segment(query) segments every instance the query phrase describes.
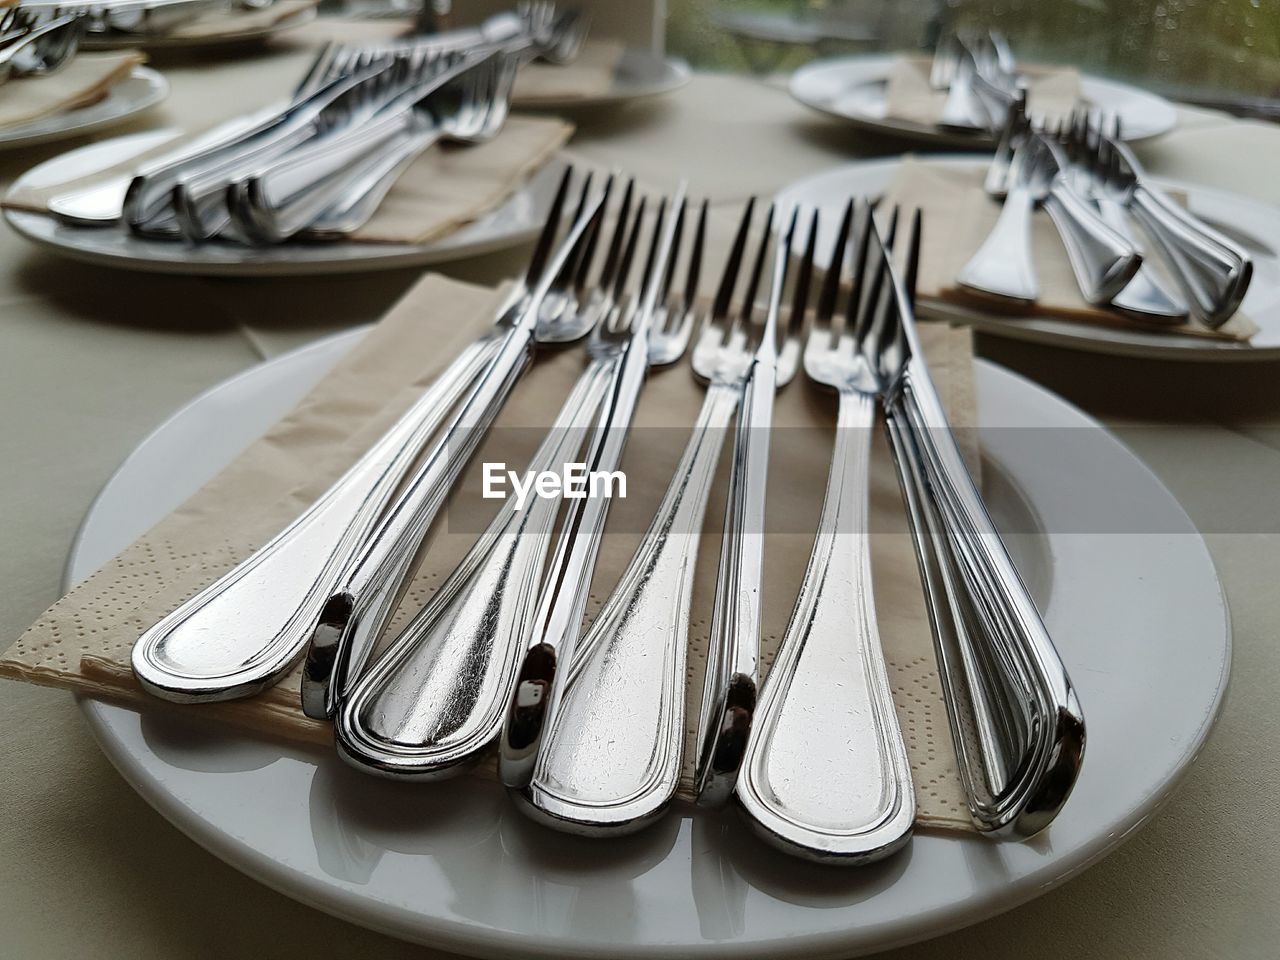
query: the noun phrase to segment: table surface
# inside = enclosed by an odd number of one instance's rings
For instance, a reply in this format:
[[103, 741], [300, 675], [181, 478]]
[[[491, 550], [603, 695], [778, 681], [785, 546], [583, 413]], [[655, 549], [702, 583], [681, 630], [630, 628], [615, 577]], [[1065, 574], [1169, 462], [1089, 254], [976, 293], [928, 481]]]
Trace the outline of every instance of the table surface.
[[[1280, 817], [1277, 813], [1280, 653], [1273, 631], [1280, 618], [1280, 535], [1270, 527], [1280, 521], [1280, 365], [1215, 366], [1111, 358], [985, 338], [979, 351], [1056, 391], [1114, 429], [1161, 478], [1203, 531], [1228, 594], [1236, 638], [1232, 684], [1219, 727], [1165, 809], [1107, 861], [1024, 907], [956, 934], [892, 953], [904, 958], [1271, 957], [1280, 938]], [[378, 317], [415, 279], [414, 271], [300, 280], [236, 281], [127, 274], [73, 263], [33, 249], [7, 229], [0, 229], [0, 507], [5, 538], [0, 555], [0, 643], [10, 641], [57, 598], [67, 545], [97, 490], [127, 453], [174, 409], [231, 374], [319, 337]], [[188, 840], [133, 793], [98, 750], [70, 696], [47, 689], [5, 683], [0, 701], [0, 926], [7, 956], [125, 958], [254, 957], [440, 957], [321, 914], [254, 883]], [[842, 127], [795, 104], [778, 84], [734, 76], [701, 75], [675, 97], [581, 118], [573, 149], [662, 185], [687, 175], [691, 192], [728, 205], [851, 158], [889, 154], [900, 148]], [[1184, 109], [1177, 131], [1140, 149], [1152, 171], [1280, 202], [1280, 182], [1271, 166], [1280, 154], [1280, 127]], [[202, 124], [271, 100], [299, 74], [306, 55], [295, 42], [238, 59], [161, 64], [174, 89], [166, 104], [124, 130]], [[446, 273], [490, 283], [517, 271], [522, 250], [446, 266]], [[0, 154], [0, 186], [69, 145]]]

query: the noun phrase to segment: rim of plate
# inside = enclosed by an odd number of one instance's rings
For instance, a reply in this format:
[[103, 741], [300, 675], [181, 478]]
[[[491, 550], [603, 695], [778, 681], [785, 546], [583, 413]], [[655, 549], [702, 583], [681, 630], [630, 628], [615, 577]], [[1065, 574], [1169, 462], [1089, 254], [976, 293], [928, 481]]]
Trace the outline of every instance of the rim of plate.
[[[1166, 360], [1229, 362], [1256, 362], [1280, 360], [1280, 207], [1216, 188], [1156, 176], [1150, 179], [1164, 189], [1184, 193], [1194, 210], [1252, 249], [1256, 271], [1241, 311], [1261, 328], [1248, 344], [1143, 331], [1046, 318], [1005, 317], [935, 299], [921, 300], [922, 313], [966, 323], [983, 333], [1075, 350]], [[829, 195], [832, 199], [818, 207], [836, 211], [852, 195], [874, 195], [884, 191], [901, 161], [900, 156], [851, 162], [790, 183], [775, 194], [775, 202], [782, 208], [798, 203], [813, 206], [815, 193]], [[980, 153], [917, 156], [921, 162], [946, 166], [987, 166], [989, 157]], [[831, 217], [823, 217], [824, 227], [834, 233]], [[819, 254], [819, 265], [826, 263]]]
[[296, 11], [273, 23], [253, 28], [226, 33], [192, 37], [162, 35], [131, 38], [127, 36], [111, 39], [94, 39], [91, 35], [83, 44], [84, 49], [92, 51], [105, 51], [127, 49], [145, 49], [162, 51], [224, 46], [265, 39], [277, 33], [305, 25], [315, 19], [318, 14], [317, 6], [310, 6]]
[[[128, 76], [110, 87], [106, 96], [95, 103], [0, 131], [0, 151], [23, 148], [92, 132], [119, 123], [155, 106], [166, 98], [170, 91], [170, 83], [159, 71], [144, 65], [135, 65]], [[73, 122], [62, 125], [50, 126], [50, 121], [61, 118]]]
[[[971, 148], [994, 147], [996, 140], [990, 136], [947, 132], [925, 124], [840, 110], [818, 92], [822, 86], [852, 72], [852, 83], [860, 85], [882, 80], [889, 67], [900, 54], [863, 54], [818, 60], [802, 66], [791, 75], [787, 89], [793, 98], [814, 110], [865, 129], [931, 144]], [[1160, 95], [1120, 81], [1081, 74], [1081, 93], [1092, 103], [1117, 93], [1134, 101], [1147, 111], [1155, 111], [1161, 118], [1144, 126], [1131, 119], [1126, 121], [1124, 139], [1129, 142], [1138, 142], [1168, 133], [1177, 125], [1177, 112], [1172, 103]], [[1140, 131], [1135, 137], [1131, 130]]]
[[[1221, 631], [1220, 645], [1209, 650], [1205, 636], [1180, 641], [1202, 656], [1221, 650], [1215, 678], [1191, 670], [1199, 685], [1212, 681], [1212, 691], [1204, 702], [1197, 701], [1194, 728], [1177, 731], [1182, 746], [1172, 766], [1088, 830], [1086, 838], [1060, 857], [1014, 875], [1012, 860], [1035, 857], [1034, 844], [1002, 844], [1004, 885], [987, 888], [974, 902], [954, 901], [933, 907], [930, 912], [853, 927], [802, 933], [785, 932], [761, 939], [704, 941], [694, 947], [674, 940], [642, 944], [579, 940], [532, 941], [529, 933], [444, 915], [441, 908], [430, 914], [355, 891], [341, 882], [255, 848], [243, 837], [228, 833], [181, 799], [172, 784], [148, 770], [145, 753], [134, 754], [112, 724], [137, 719], [138, 711], [82, 698], [79, 702], [98, 743], [127, 781], [168, 820], [203, 847], [265, 885], [330, 914], [397, 937], [479, 955], [506, 956], [514, 948], [541, 956], [596, 956], [603, 951], [618, 957], [687, 956], [692, 948], [702, 955], [733, 958], [825, 955], [840, 951], [872, 952], [936, 936], [983, 920], [1026, 902], [1073, 877], [1123, 843], [1163, 805], [1197, 754], [1220, 712], [1231, 662], [1230, 621], [1222, 589], [1204, 543], [1174, 498], [1153, 473], [1117, 439], [1081, 411], [1025, 378], [985, 361], [978, 361], [979, 391], [1014, 392], [1025, 402], [1004, 413], [1029, 423], [1048, 410], [1051, 424], [1090, 428], [1090, 442], [1132, 474], [1129, 480], [1143, 487], [1143, 501], [1164, 501], [1156, 506], [1178, 529], [1162, 540], [1176, 539], [1185, 561], [1194, 563], [1206, 604], [1197, 616]], [[206, 391], [172, 415], [133, 451], [99, 493], [76, 534], [67, 563], [65, 585], [92, 572], [82, 555], [86, 533], [111, 489], [156, 438], [181, 423], [193, 407], [262, 374], [267, 366], [334, 362], [365, 332], [357, 330], [335, 335], [247, 370]], [[991, 842], [978, 837], [917, 833], [916, 851], [888, 864], [910, 862], [927, 846], [932, 850], [992, 849]], [[834, 875], [826, 869], [783, 858], [787, 867], [814, 872], [815, 886], [825, 886]], [[1101, 565], [1076, 559], [1072, 575], [1102, 583]], [[270, 753], [314, 759], [316, 752], [272, 743]], [[1165, 542], [1149, 547], [1169, 562], [1178, 551]], [[1177, 629], [1187, 630], [1185, 615], [1165, 611]], [[1090, 768], [1087, 761], [1074, 799], [1081, 800]], [[1189, 590], [1183, 590], [1167, 608], [1188, 603]], [[221, 739], [247, 740], [229, 730]], [[669, 812], [668, 817], [690, 817], [687, 810]], [[542, 834], [546, 829], [530, 823], [525, 826]], [[341, 766], [331, 752], [325, 762]], [[1192, 714], [1184, 709], [1176, 715], [1179, 720]], [[886, 890], [901, 882], [893, 875]], [[1070, 802], [1059, 822], [1066, 824]], [[962, 859], [954, 868], [974, 865]], [[1053, 827], [1047, 836], [1052, 853]]]
[[[501, 205], [439, 240], [423, 244], [335, 241], [253, 248], [216, 243], [194, 248], [175, 242], [130, 236], [121, 226], [87, 228], [63, 225], [49, 214], [7, 208], [2, 211], [5, 221], [25, 239], [42, 248], [80, 262], [145, 272], [205, 276], [265, 277], [364, 272], [423, 266], [457, 260], [505, 249], [533, 240], [543, 227], [543, 215], [566, 162], [557, 154], [532, 175]], [[174, 128], [142, 131], [92, 143], [59, 155], [27, 170], [11, 184], [8, 194], [48, 178], [56, 182], [74, 177], [75, 162], [104, 158], [106, 163], [121, 162], [179, 134]], [[136, 149], [119, 154], [136, 143]]]
[[612, 88], [605, 93], [585, 98], [548, 98], [530, 102], [515, 101], [514, 109], [534, 111], [588, 109], [619, 104], [668, 94], [688, 84], [692, 78], [692, 70], [684, 59], [661, 57], [647, 50], [627, 47], [616, 67]]

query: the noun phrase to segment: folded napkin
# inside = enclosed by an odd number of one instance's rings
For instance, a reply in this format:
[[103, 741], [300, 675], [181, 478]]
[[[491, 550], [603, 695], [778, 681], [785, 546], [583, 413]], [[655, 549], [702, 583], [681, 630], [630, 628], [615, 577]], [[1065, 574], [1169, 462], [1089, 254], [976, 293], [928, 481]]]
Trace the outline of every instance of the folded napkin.
[[[0, 660], [0, 675], [239, 726], [259, 733], [322, 744], [332, 741], [329, 727], [303, 717], [298, 707], [298, 672], [255, 698], [231, 703], [177, 706], [149, 697], [138, 688], [128, 667], [132, 643], [143, 630], [266, 541], [326, 488], [396, 417], [464, 345], [489, 328], [502, 293], [428, 275], [288, 415], [186, 503], [49, 609]], [[920, 825], [969, 830], [921, 590], [889, 454], [877, 429], [872, 474], [873, 563], [881, 633], [915, 778]], [[764, 591], [766, 663], [789, 617], [813, 540], [830, 459], [835, 398], [799, 381], [780, 393], [776, 409]], [[462, 483], [472, 507], [451, 504], [435, 529], [421, 568], [390, 628], [393, 636], [453, 569], [497, 508], [475, 497], [481, 461], [524, 464], [584, 366], [582, 350], [545, 351], [517, 388]], [[628, 477], [627, 499], [615, 500], [601, 551], [588, 618], [609, 594], [661, 499], [704, 395], [685, 363], [650, 374], [622, 466]], [[693, 741], [715, 579], [731, 437], [727, 438], [696, 575], [690, 636], [688, 749], [682, 795], [689, 796]], [[921, 330], [924, 348], [953, 422], [967, 427], [974, 422], [970, 342], [965, 331], [929, 324]], [[493, 776], [492, 763], [480, 767], [478, 775]]]
[[279, 0], [264, 9], [231, 9], [211, 11], [181, 24], [165, 35], [166, 38], [185, 39], [215, 39], [226, 36], [233, 36], [271, 28], [303, 12], [317, 7], [321, 0]]
[[608, 94], [613, 89], [616, 70], [626, 48], [621, 42], [605, 40], [593, 40], [585, 43], [577, 58], [571, 63], [562, 65], [534, 62], [522, 65], [517, 77], [512, 98], [515, 105], [532, 107], [572, 100], [586, 100]]
[[[885, 101], [887, 118], [909, 121], [931, 126], [937, 125], [941, 119], [948, 94], [931, 88], [929, 81], [931, 62], [930, 58], [904, 57], [895, 58], [887, 77]], [[1027, 110], [1032, 117], [1042, 115], [1051, 121], [1068, 114], [1082, 102], [1078, 72], [1072, 67], [1019, 67], [1019, 73], [1027, 79]]]
[[[957, 285], [956, 276], [985, 240], [1000, 213], [1000, 204], [986, 195], [982, 187], [985, 169], [943, 165], [905, 156], [885, 196], [885, 205], [899, 204], [905, 213], [920, 207], [924, 217], [918, 291], [922, 298], [953, 302], [987, 310], [1011, 313], [1012, 317], [1050, 317], [1123, 328], [1234, 341], [1247, 341], [1259, 328], [1240, 312], [1216, 331], [1192, 320], [1177, 324], [1150, 322], [1117, 310], [1091, 306], [1081, 296], [1062, 242], [1049, 216], [1041, 210], [1034, 212], [1031, 236], [1034, 264], [1041, 295], [1034, 305], [1018, 304]], [[1149, 261], [1153, 269], [1163, 269], [1153, 256]]]
[[144, 62], [146, 57], [134, 52], [114, 53], [83, 53], [76, 56], [62, 69], [48, 76], [14, 78], [0, 86], [0, 129], [29, 123], [51, 115], [89, 105], [101, 99], [113, 85], [128, 77], [135, 66]]
[[[425, 243], [443, 237], [500, 205], [552, 157], [573, 133], [573, 126], [559, 118], [511, 116], [496, 139], [476, 146], [441, 145], [425, 151], [401, 176], [370, 221], [351, 236], [352, 240], [375, 243]], [[124, 162], [68, 182], [11, 192], [0, 206], [47, 214], [49, 199], [71, 189], [87, 187], [132, 173], [149, 161], [176, 150], [184, 141], [201, 135], [203, 131], [187, 137], [178, 137]]]

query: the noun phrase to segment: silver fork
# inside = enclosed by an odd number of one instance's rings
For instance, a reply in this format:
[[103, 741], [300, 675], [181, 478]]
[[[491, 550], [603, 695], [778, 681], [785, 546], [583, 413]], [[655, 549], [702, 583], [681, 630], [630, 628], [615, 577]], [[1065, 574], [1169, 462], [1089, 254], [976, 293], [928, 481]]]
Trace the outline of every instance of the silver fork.
[[878, 634], [873, 594], [868, 523], [870, 441], [879, 386], [874, 360], [886, 327], [891, 284], [883, 258], [876, 257], [870, 239], [874, 229], [869, 205], [861, 206], [860, 240], [853, 248], [852, 286], [843, 330], [834, 330], [834, 294], [846, 256], [854, 209], [852, 201], [846, 207], [826, 278], [830, 294], [819, 304], [803, 358], [808, 378], [837, 392], [839, 404], [833, 460], [815, 542], [792, 616], [761, 694], [736, 794], [757, 833], [784, 849], [815, 860], [863, 863], [883, 858], [900, 848], [910, 836], [915, 810], [911, 774]]
[[[590, 582], [610, 502], [608, 496], [572, 500], [565, 516], [528, 647], [523, 656], [500, 739], [499, 772], [504, 785], [528, 802], [529, 810], [540, 811], [554, 822], [556, 801], [552, 794], [542, 794], [536, 781], [545, 742], [555, 728], [558, 707], [574, 657]], [[657, 328], [659, 298], [671, 268], [679, 228], [683, 221], [685, 187], [680, 185], [668, 216], [660, 215], [654, 226], [654, 239], [638, 303], [616, 309], [597, 330], [590, 347], [593, 358], [609, 360], [614, 365], [606, 402], [592, 436], [585, 463], [588, 473], [617, 471], [648, 366], [674, 363], [685, 350], [691, 331], [687, 318], [667, 311], [667, 327]]]
[[[478, 757], [498, 734], [515, 679], [519, 655], [525, 650], [559, 502], [553, 499], [532, 497], [521, 507], [509, 500], [440, 590], [353, 687], [337, 716], [335, 732], [340, 754], [354, 765], [396, 778], [431, 779], [449, 776]], [[611, 361], [592, 361], [578, 381], [530, 465], [529, 473], [560, 468], [577, 451], [597, 412], [613, 370]], [[624, 244], [630, 218], [624, 210], [617, 221], [611, 251], [623, 249], [612, 269], [607, 265], [608, 300], [625, 287], [635, 249], [635, 240]]]
[[[774, 275], [764, 327], [751, 336], [758, 292], [766, 264], [774, 213], [771, 206], [743, 297], [740, 316], [717, 360], [728, 364], [747, 344], [734, 342], [740, 338], [759, 340], [749, 351], [734, 445], [698, 727], [695, 788], [699, 805], [713, 806], [725, 801], [731, 794], [739, 772], [757, 698], [760, 650], [764, 528], [773, 397], [796, 373], [817, 233], [811, 223], [808, 244], [798, 264], [791, 309], [784, 325], [779, 313], [782, 279]], [[753, 209], [748, 202], [711, 311], [713, 327], [727, 325]], [[778, 251], [790, 250], [794, 242], [794, 223], [778, 244]]]
[[[888, 331], [882, 336], [876, 361], [889, 436], [912, 528], [959, 769], [972, 821], [979, 830], [993, 837], [1034, 835], [1055, 819], [1078, 777], [1085, 744], [1085, 722], [1069, 676], [965, 466], [920, 349], [913, 316], [915, 277], [919, 259], [920, 211], [913, 218], [902, 284], [894, 277]], [[873, 233], [876, 256], [888, 261]]]
[[[1109, 129], [1118, 132], [1118, 118], [1102, 113], [1095, 127], [1088, 109], [1074, 112], [1069, 121], [1055, 131], [1067, 154], [1077, 191], [1095, 207], [1103, 220], [1141, 253], [1143, 252], [1123, 204], [1116, 200], [1106, 187], [1106, 153], [1099, 140]], [[1155, 320], [1178, 322], [1186, 318], [1188, 311], [1186, 302], [1145, 260], [1132, 279], [1111, 301], [1113, 306]]]
[[1100, 187], [1105, 194], [1124, 206], [1141, 224], [1180, 287], [1193, 316], [1211, 328], [1218, 328], [1233, 316], [1242, 302], [1252, 278], [1253, 266], [1249, 254], [1236, 243], [1198, 219], [1148, 182], [1134, 154], [1121, 139], [1117, 126], [1114, 136], [1100, 136], [1098, 142]]
[[[689, 613], [699, 535], [724, 430], [737, 404], [738, 386], [727, 379], [720, 390], [709, 393], [678, 467], [644, 538], [574, 654], [554, 724], [546, 738], [527, 800], [540, 816], [579, 833], [624, 833], [640, 828], [660, 815], [672, 798], [679, 782], [684, 732], [684, 684]], [[658, 303], [666, 308], [657, 345], [664, 361], [677, 357], [690, 337], [705, 231], [707, 207], [703, 204], [682, 289], [674, 297], [660, 291]], [[682, 226], [678, 212], [670, 264], [676, 265]]]
[[[180, 702], [226, 700], [253, 695], [281, 678], [302, 650], [336, 582], [417, 459], [418, 452], [444, 421], [447, 414], [490, 366], [508, 334], [535, 307], [558, 232], [570, 175], [567, 170], [530, 263], [528, 276], [502, 310], [493, 332], [466, 349], [375, 445], [290, 525], [230, 571], [144, 632], [133, 648], [133, 669], [145, 689], [159, 697]], [[572, 339], [583, 334], [567, 318], [538, 333], [547, 339]], [[319, 699], [321, 715], [328, 685], [311, 677], [312, 701]]]

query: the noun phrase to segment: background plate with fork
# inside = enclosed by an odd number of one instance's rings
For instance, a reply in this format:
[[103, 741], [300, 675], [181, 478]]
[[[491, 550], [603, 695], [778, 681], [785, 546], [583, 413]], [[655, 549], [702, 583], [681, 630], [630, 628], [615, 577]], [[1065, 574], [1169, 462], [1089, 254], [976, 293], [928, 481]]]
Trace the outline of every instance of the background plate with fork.
[[[74, 259], [98, 265], [154, 272], [215, 276], [276, 276], [347, 273], [422, 266], [474, 256], [531, 241], [539, 232], [564, 169], [563, 161], [552, 159], [502, 205], [445, 237], [423, 244], [350, 242], [291, 242], [268, 247], [249, 247], [226, 242], [210, 242], [197, 246], [136, 236], [123, 227], [87, 228], [64, 225], [49, 215], [5, 209], [4, 216], [11, 227], [32, 242]], [[134, 134], [94, 144], [63, 154], [26, 172], [12, 185], [12, 190], [65, 182], [127, 161], [179, 135], [174, 129]]]
[[[938, 146], [964, 147], [975, 149], [994, 147], [997, 137], [981, 132], [960, 132], [886, 116], [886, 82], [896, 55], [867, 55], [817, 61], [799, 68], [791, 76], [789, 87], [792, 97], [809, 107], [857, 126], [883, 134]], [[1108, 110], [1120, 116], [1125, 140], [1136, 141], [1166, 133], [1176, 125], [1177, 113], [1172, 104], [1157, 95], [1117, 81], [1082, 75], [1080, 79], [1080, 94], [1091, 107]]]
[[112, 85], [103, 97], [92, 104], [46, 116], [27, 123], [0, 128], [0, 151], [22, 148], [69, 137], [84, 135], [124, 121], [162, 102], [169, 94], [169, 84], [162, 74], [146, 66], [134, 66], [129, 76]]
[[[136, 790], [190, 837], [246, 873], [307, 904], [375, 929], [441, 949], [481, 956], [667, 958], [707, 955], [755, 958], [855, 955], [918, 940], [981, 920], [1043, 893], [1107, 854], [1152, 815], [1196, 754], [1217, 715], [1230, 666], [1230, 640], [1224, 599], [1205, 545], [1173, 498], [1134, 456], [1094, 422], [1048, 392], [994, 365], [976, 367], [985, 498], [1013, 553], [1076, 681], [1090, 722], [1089, 755], [1071, 801], [1046, 834], [1032, 843], [995, 845], [979, 837], [919, 832], [899, 856], [869, 868], [836, 872], [779, 854], [756, 841], [732, 810], [709, 814], [678, 808], [643, 834], [602, 842], [549, 832], [513, 809], [495, 783], [464, 779], [422, 788], [372, 779], [345, 767], [333, 751], [310, 751], [216, 729], [168, 711], [139, 712], [88, 700], [81, 703], [100, 745]], [[357, 329], [263, 364], [222, 384], [184, 408], [141, 444], [99, 494], [72, 547], [65, 587], [84, 578], [191, 494], [296, 403], [364, 333]], [[1087, 512], [1100, 504], [1143, 522], [1114, 531]], [[1028, 429], [1071, 440], [1027, 444]]]
[[[1041, 317], [1011, 317], [985, 312], [947, 301], [927, 299], [921, 301], [922, 315], [963, 321], [986, 333], [1088, 351], [1162, 359], [1230, 361], [1274, 360], [1280, 358], [1280, 239], [1280, 208], [1244, 196], [1180, 181], [1152, 178], [1161, 188], [1185, 196], [1191, 211], [1247, 248], [1254, 261], [1255, 276], [1240, 310], [1260, 328], [1247, 344]], [[895, 159], [856, 162], [792, 183], [777, 194], [776, 201], [783, 209], [794, 203], [824, 209], [825, 236], [820, 234], [819, 252], [830, 248], [839, 211], [849, 196], [880, 197], [892, 183], [900, 162]], [[986, 171], [990, 158], [976, 154], [928, 158], [929, 163]]]

